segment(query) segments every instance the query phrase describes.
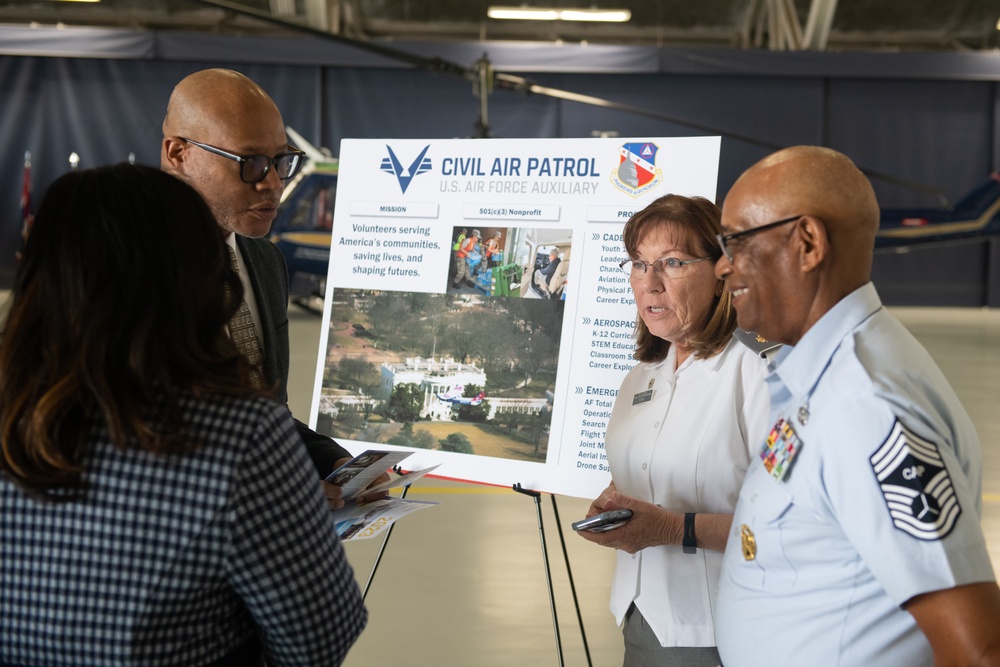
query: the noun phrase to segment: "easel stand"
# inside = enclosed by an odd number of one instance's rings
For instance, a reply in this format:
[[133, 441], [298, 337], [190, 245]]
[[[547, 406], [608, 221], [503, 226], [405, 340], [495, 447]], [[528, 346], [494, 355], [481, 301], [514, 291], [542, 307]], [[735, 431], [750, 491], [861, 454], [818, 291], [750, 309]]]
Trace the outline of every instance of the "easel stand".
[[[560, 667], [564, 666], [564, 661], [555, 599], [544, 528], [540, 497], [540, 492], [524, 489], [517, 483], [512, 486], [514, 491], [534, 498], [544, 566], [547, 584], [558, 658]], [[567, 572], [588, 666], [592, 667], [592, 663], [579, 604], [561, 523], [559, 516], [555, 495], [550, 494], [557, 528], [565, 561]]]
[[[362, 598], [365, 599], [374, 578], [375, 574], [395, 525], [395, 523], [389, 526], [383, 539], [382, 543], [374, 561], [370, 574], [364, 588]], [[401, 500], [406, 497], [410, 484], [403, 485], [400, 497]], [[394, 466], [393, 471], [398, 474], [403, 474], [399, 466]]]

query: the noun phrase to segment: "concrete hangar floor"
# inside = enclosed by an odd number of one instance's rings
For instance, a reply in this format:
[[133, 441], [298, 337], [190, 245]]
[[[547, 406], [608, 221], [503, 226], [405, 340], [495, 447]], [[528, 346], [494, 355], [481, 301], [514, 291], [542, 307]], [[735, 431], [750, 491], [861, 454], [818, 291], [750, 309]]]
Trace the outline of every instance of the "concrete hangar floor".
[[[406, 517], [396, 525], [365, 599], [370, 612], [370, 623], [344, 664], [349, 667], [397, 664], [412, 667], [499, 667], [559, 664], [533, 499], [506, 489], [424, 478], [411, 487], [410, 498], [439, 501], [439, 506]], [[1000, 310], [944, 308], [890, 308], [930, 351], [956, 390], [976, 424], [983, 447], [983, 524], [996, 573], [1000, 569]], [[557, 503], [593, 666], [621, 665], [622, 638], [608, 609], [614, 554], [576, 537], [568, 524], [586, 514], [588, 500], [559, 496]], [[541, 498], [561, 639], [563, 664], [586, 666], [587, 662], [549, 496]], [[289, 312], [292, 356], [288, 398], [292, 412], [304, 420], [308, 419], [320, 333], [320, 318], [292, 305]], [[345, 547], [362, 588], [366, 584], [382, 540], [348, 542]]]

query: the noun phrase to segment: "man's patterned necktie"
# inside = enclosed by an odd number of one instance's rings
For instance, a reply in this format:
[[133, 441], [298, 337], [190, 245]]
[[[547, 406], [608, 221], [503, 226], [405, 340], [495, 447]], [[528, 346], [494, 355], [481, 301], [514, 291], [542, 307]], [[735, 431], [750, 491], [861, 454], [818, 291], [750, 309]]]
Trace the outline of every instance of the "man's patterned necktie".
[[[242, 298], [238, 312], [230, 320], [228, 325], [230, 337], [237, 348], [252, 363], [251, 380], [255, 387], [260, 388], [264, 386], [264, 379], [262, 371], [263, 353], [256, 326], [249, 306], [245, 298]], [[234, 249], [227, 244], [234, 272], [238, 275], [240, 271], [239, 264]]]

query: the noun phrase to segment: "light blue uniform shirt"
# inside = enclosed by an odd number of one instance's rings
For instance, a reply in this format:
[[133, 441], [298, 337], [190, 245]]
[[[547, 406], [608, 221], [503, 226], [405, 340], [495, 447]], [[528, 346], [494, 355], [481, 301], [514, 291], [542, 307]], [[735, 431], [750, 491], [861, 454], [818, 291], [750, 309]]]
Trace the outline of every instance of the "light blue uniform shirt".
[[[930, 355], [883, 306], [870, 282], [846, 297], [820, 319], [794, 347], [785, 347], [778, 355], [767, 380], [772, 402], [772, 424], [784, 419], [794, 432], [795, 456], [779, 481], [755, 455], [743, 484], [723, 562], [716, 623], [719, 650], [725, 667], [790, 665], [899, 666], [932, 665], [931, 646], [902, 605], [917, 594], [995, 579], [980, 526], [981, 485], [979, 440], [971, 420]], [[748, 561], [743, 548], [756, 553]]]

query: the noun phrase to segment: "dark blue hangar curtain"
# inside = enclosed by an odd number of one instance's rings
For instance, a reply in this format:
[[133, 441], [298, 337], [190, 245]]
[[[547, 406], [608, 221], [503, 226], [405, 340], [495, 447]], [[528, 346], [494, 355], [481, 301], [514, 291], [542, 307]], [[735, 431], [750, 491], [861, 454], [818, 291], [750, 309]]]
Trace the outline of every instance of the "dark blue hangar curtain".
[[[998, 104], [996, 79], [1000, 79], [1000, 59], [990, 54], [783, 54], [730, 51], [701, 52], [652, 48], [423, 43], [393, 47], [469, 66], [486, 51], [496, 67], [545, 86], [591, 95], [652, 112], [639, 114], [498, 89], [489, 97], [488, 118], [493, 137], [677, 136], [706, 134], [706, 126], [723, 135], [718, 194], [719, 201], [742, 170], [777, 146], [816, 142], [844, 151], [862, 167], [939, 188], [953, 202], [987, 178], [998, 162]], [[442, 138], [474, 136], [480, 108], [468, 81], [424, 71], [343, 45], [308, 38], [280, 39], [102, 30], [38, 31], [3, 27], [0, 38], [0, 289], [10, 286], [20, 239], [24, 152], [32, 154], [32, 201], [35, 208], [47, 184], [70, 167], [69, 154], [78, 154], [81, 168], [129, 160], [158, 165], [161, 121], [171, 89], [185, 75], [206, 67], [232, 67], [257, 80], [278, 103], [287, 125], [336, 154], [341, 138]], [[887, 303], [958, 305], [1000, 305], [1000, 286], [993, 242], [878, 258], [874, 275]], [[882, 206], [934, 206], [939, 201], [918, 191], [874, 180]]]

